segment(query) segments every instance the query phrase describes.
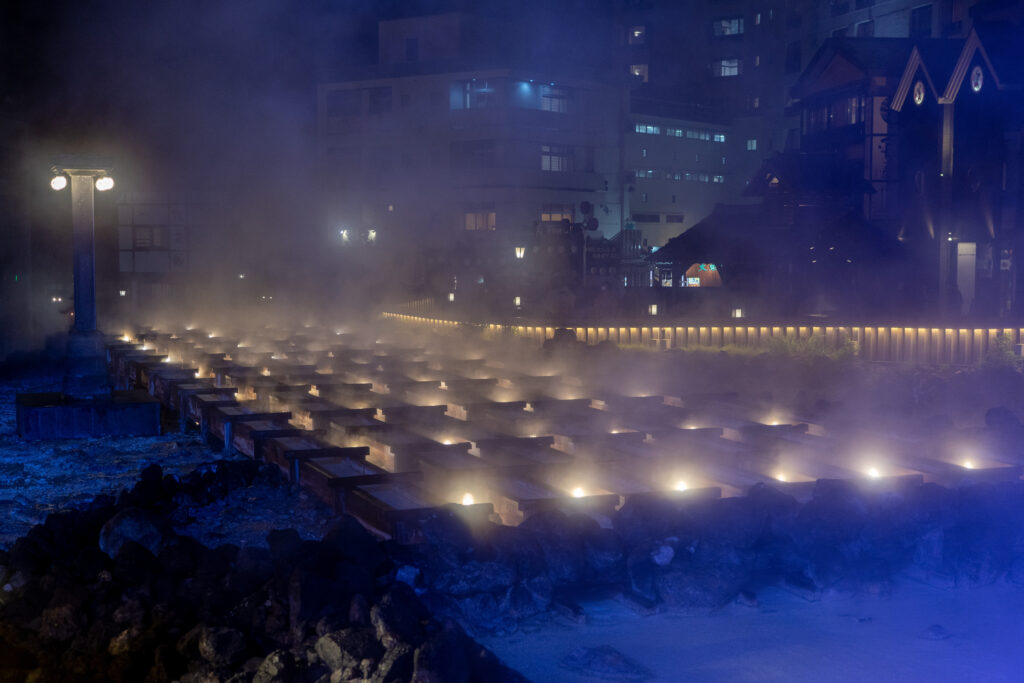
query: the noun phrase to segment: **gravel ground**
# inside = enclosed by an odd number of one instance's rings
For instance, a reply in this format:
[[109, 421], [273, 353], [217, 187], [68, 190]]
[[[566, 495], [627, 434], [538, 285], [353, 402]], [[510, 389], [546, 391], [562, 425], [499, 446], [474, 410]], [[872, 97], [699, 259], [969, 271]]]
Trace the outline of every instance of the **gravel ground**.
[[[15, 394], [59, 390], [60, 374], [41, 374], [32, 377], [0, 382], [0, 548], [6, 548], [33, 526], [42, 522], [50, 512], [71, 508], [89, 501], [98, 495], [113, 495], [134, 485], [142, 469], [154, 463], [160, 465], [166, 474], [180, 476], [223, 458], [204, 445], [194, 434], [171, 433], [156, 437], [135, 437], [41, 441], [23, 441], [17, 437]], [[320, 538], [331, 517], [331, 511], [317, 499], [287, 486], [277, 487], [261, 485], [233, 492], [226, 498], [204, 507], [189, 506], [179, 511], [177, 532], [192, 536], [209, 547], [231, 542], [238, 545], [266, 545], [265, 534], [274, 528], [296, 528], [304, 538]]]

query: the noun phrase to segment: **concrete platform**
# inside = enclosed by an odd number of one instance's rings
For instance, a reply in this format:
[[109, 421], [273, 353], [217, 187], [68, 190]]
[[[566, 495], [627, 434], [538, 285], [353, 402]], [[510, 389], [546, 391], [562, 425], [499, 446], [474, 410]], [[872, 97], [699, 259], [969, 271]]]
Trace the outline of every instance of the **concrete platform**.
[[110, 395], [91, 399], [72, 399], [59, 392], [18, 394], [16, 398], [16, 410], [17, 432], [21, 438], [30, 440], [47, 439], [90, 438], [105, 436], [152, 436], [161, 434], [160, 403], [143, 391], [113, 391]]

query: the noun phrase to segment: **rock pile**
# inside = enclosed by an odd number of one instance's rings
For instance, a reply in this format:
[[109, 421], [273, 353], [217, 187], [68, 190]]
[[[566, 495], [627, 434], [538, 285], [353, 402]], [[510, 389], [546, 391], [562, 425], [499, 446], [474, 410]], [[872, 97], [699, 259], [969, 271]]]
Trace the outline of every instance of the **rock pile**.
[[620, 594], [640, 607], [704, 612], [736, 600], [755, 601], [758, 589], [779, 584], [813, 599], [828, 591], [885, 593], [898, 572], [938, 585], [980, 585], [1003, 579], [1024, 584], [1024, 482], [978, 483], [953, 490], [933, 484], [913, 485], [900, 492], [874, 491], [844, 481], [820, 480], [810, 501], [803, 503], [769, 486], [757, 485], [745, 497], [685, 502], [668, 498], [629, 501], [614, 516], [608, 529], [585, 515], [550, 511], [534, 515], [517, 528], [495, 527], [474, 536], [454, 519], [436, 519], [425, 528], [429, 551], [400, 560], [423, 571], [406, 573], [434, 614], [456, 618], [475, 632], [510, 633], [522, 619], [553, 608], [574, 615], [571, 593], [588, 586]]
[[241, 461], [224, 463], [178, 481], [155, 466], [146, 469], [139, 484], [116, 499], [101, 496], [82, 510], [53, 514], [0, 555], [0, 681], [160, 681], [292, 683], [355, 680], [381, 681], [516, 681], [523, 680], [465, 634], [454, 621], [433, 619], [408, 585], [393, 580], [394, 567], [384, 547], [352, 518], [338, 519], [321, 541], [305, 541], [292, 529], [270, 533], [267, 548], [224, 545], [211, 549], [172, 531], [169, 522], [179, 506], [203, 504], [261, 479], [280, 480], [276, 469]]

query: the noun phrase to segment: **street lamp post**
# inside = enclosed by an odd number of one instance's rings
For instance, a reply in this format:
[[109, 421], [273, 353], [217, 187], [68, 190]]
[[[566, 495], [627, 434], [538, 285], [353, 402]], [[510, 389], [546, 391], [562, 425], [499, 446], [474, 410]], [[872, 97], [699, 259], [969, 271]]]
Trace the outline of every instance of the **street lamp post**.
[[64, 394], [70, 398], [93, 398], [110, 393], [105, 364], [103, 338], [97, 327], [95, 284], [95, 235], [94, 190], [105, 191], [113, 188], [113, 181], [109, 174], [109, 164], [94, 157], [66, 156], [59, 158], [53, 166], [54, 178], [51, 182], [52, 189], [60, 190], [69, 184], [71, 188], [73, 249], [74, 323], [69, 333], [67, 351], [67, 368], [63, 385]]

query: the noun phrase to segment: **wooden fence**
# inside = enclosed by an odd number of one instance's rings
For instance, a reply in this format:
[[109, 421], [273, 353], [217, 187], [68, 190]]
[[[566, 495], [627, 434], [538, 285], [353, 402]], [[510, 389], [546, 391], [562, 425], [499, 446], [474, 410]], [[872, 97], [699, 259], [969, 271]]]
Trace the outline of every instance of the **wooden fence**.
[[[1011, 349], [1019, 353], [1024, 339], [1024, 328], [968, 328], [849, 325], [737, 325], [708, 324], [659, 326], [653, 325], [564, 327], [575, 332], [577, 340], [590, 344], [608, 341], [620, 346], [639, 346], [662, 349], [685, 348], [762, 348], [777, 343], [770, 340], [820, 340], [820, 350], [837, 350], [850, 343], [855, 354], [866, 360], [931, 364], [977, 364], [996, 348], [997, 340], [1002, 335]], [[470, 323], [461, 321], [396, 313], [383, 313], [384, 318], [441, 328], [474, 327], [498, 335], [506, 335], [535, 340], [538, 344], [553, 336], [557, 326]]]

